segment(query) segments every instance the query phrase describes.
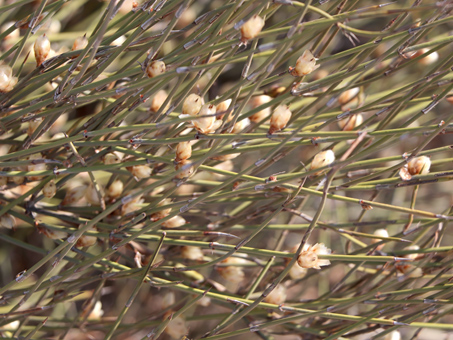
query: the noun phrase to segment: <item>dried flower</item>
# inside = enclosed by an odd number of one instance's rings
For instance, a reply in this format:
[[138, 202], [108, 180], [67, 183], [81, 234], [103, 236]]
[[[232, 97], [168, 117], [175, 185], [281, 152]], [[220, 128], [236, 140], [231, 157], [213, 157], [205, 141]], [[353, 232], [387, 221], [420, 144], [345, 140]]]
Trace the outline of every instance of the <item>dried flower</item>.
[[196, 303], [196, 304], [204, 307], [208, 307], [211, 303], [211, 298], [207, 296], [203, 296], [203, 297], [199, 299]]
[[178, 339], [178, 340], [184, 337], [189, 331], [187, 327], [184, 319], [180, 316], [173, 318], [169, 323], [165, 329], [165, 333], [166, 333], [173, 339]]
[[280, 305], [284, 303], [287, 297], [287, 293], [286, 292], [287, 290], [284, 285], [279, 284], [281, 285], [276, 286], [264, 299], [265, 302], [277, 305]]
[[83, 50], [88, 44], [88, 40], [85, 35], [81, 37], [77, 37], [74, 42], [72, 47], [72, 51], [79, 50]]
[[359, 106], [363, 101], [364, 100], [364, 96], [361, 92], [360, 94], [360, 89], [357, 87], [344, 91], [339, 97], [338, 100], [341, 106], [341, 110], [345, 112], [355, 108]]
[[[85, 193], [85, 197], [87, 201], [91, 204], [96, 205], [100, 205], [100, 198], [96, 189], [94, 185], [92, 184], [90, 184], [87, 189]], [[100, 195], [101, 193], [101, 197], [103, 197], [103, 194], [101, 190]]]
[[121, 163], [122, 159], [121, 155], [117, 152], [112, 152], [105, 154], [103, 158], [103, 163], [106, 165], [118, 164]]
[[6, 213], [1, 216], [0, 217], [0, 227], [8, 229], [13, 229], [16, 225], [16, 220], [14, 216], [8, 213]]
[[110, 185], [106, 190], [106, 196], [110, 199], [115, 199], [121, 196], [124, 186], [123, 182], [120, 180], [118, 179], [113, 182]]
[[291, 75], [296, 76], [304, 76], [309, 74], [318, 69], [320, 65], [316, 65], [316, 62], [318, 59], [314, 57], [314, 56], [310, 50], [305, 50], [303, 54], [298, 58], [296, 62], [296, 66], [294, 68], [290, 68], [290, 71]]
[[166, 309], [170, 307], [176, 303], [176, 300], [174, 292], [170, 292], [172, 291], [165, 293], [163, 297], [162, 298], [162, 302], [161, 309]]
[[291, 279], [296, 280], [301, 279], [306, 276], [307, 270], [308, 269], [300, 267], [296, 262], [291, 268], [289, 272]]
[[241, 41], [245, 43], [245, 42], [258, 36], [265, 24], [265, 20], [260, 17], [261, 16], [255, 15], [252, 17], [242, 25], [241, 30]]
[[27, 133], [30, 137], [34, 133], [41, 123], [42, 123], [43, 119], [42, 117], [39, 117], [29, 121], [28, 124]]
[[[419, 60], [418, 59], [418, 63], [424, 66], [427, 66], [432, 64], [438, 61], [439, 57], [438, 51], [434, 51]], [[411, 52], [408, 56], [411, 60], [422, 55], [423, 54], [427, 53], [429, 50], [429, 48], [423, 48], [415, 52]]]
[[162, 61], [153, 61], [148, 65], [146, 69], [146, 73], [149, 78], [155, 77], [166, 72], [166, 66], [164, 62]]
[[424, 175], [429, 173], [431, 162], [430, 158], [426, 156], [419, 156], [421, 157], [416, 157], [411, 159], [407, 164], [408, 170], [411, 175]]
[[230, 105], [232, 101], [232, 99], [228, 99], [220, 103], [216, 106], [216, 112], [218, 113], [222, 113], [221, 115], [217, 115], [217, 119], [222, 119], [224, 116]]
[[[22, 185], [24, 182], [25, 181], [25, 177], [23, 176], [13, 176], [11, 179], [13, 183], [15, 183], [17, 185]], [[24, 171], [27, 170], [22, 167], [18, 167], [16, 168], [12, 168], [13, 171]]]
[[67, 191], [65, 196], [62, 202], [61, 203], [62, 206], [74, 203], [82, 199], [85, 195], [86, 191], [88, 187], [87, 185], [82, 185], [70, 189]]
[[351, 131], [363, 123], [363, 117], [360, 113], [358, 114], [351, 115], [343, 119], [338, 121], [338, 126], [344, 131]]
[[339, 97], [338, 96], [338, 101], [340, 105], [344, 105], [348, 103], [359, 94], [360, 90], [360, 88], [359, 87], [355, 87], [347, 90], [341, 93]]
[[44, 227], [38, 227], [38, 231], [43, 234], [47, 237], [51, 239], [63, 239], [69, 236], [67, 232], [53, 229], [51, 229]]
[[399, 331], [395, 330], [388, 334], [384, 337], [384, 340], [401, 340], [401, 335]]
[[34, 44], [34, 48], [35, 58], [37, 63], [37, 67], [41, 65], [46, 59], [49, 55], [51, 48], [49, 39], [47, 38], [45, 34], [37, 38]]
[[162, 222], [162, 226], [168, 228], [175, 228], [180, 227], [186, 224], [186, 220], [182, 217], [178, 215], [171, 218], [164, 222]]
[[177, 146], [175, 152], [176, 155], [175, 162], [179, 162], [178, 163], [184, 160], [186, 160], [190, 158], [192, 153], [192, 149], [191, 145], [189, 141], [184, 141], [186, 142], [179, 142]]
[[45, 184], [42, 190], [43, 191], [43, 195], [47, 198], [53, 198], [56, 193], [56, 185], [54, 180], [53, 179], [51, 180]]
[[[151, 112], [158, 112], [159, 110], [166, 100], [168, 96], [167, 92], [164, 90], [159, 90], [154, 96], [151, 102], [150, 109]], [[166, 110], [169, 108], [169, 104], [167, 104], [167, 106], [163, 109]]]
[[12, 27], [14, 27], [14, 30], [2, 39], [5, 39], [3, 40], [15, 39], [19, 39], [20, 35], [20, 30], [15, 27], [15, 23], [13, 20], [2, 25], [0, 29], [0, 32], [3, 33], [5, 32]]
[[[171, 213], [172, 208], [166, 208], [152, 214], [151, 217], [152, 220], [155, 221], [159, 220], [167, 216]], [[168, 198], [161, 201], [157, 204], [157, 207], [162, 207], [168, 205], [172, 203], [172, 200]]]
[[186, 259], [199, 261], [203, 260], [204, 256], [202, 251], [200, 247], [192, 246], [183, 246], [181, 249], [181, 256]]
[[97, 300], [95, 304], [93, 309], [88, 316], [88, 319], [95, 320], [99, 320], [104, 314], [104, 312], [102, 308], [102, 304], [101, 301]]
[[[249, 117], [250, 121], [255, 122], [259, 122], [263, 120], [271, 115], [271, 107], [267, 107], [255, 113]], [[272, 99], [270, 96], [266, 95], [258, 95], [260, 96], [253, 97], [250, 102], [251, 104], [252, 109], [256, 108], [271, 101]]]
[[[289, 272], [291, 279], [296, 280], [303, 278], [306, 274], [307, 273], [307, 269], [305, 268], [303, 268], [296, 263], [294, 263]], [[299, 246], [295, 246], [288, 252], [294, 253], [297, 251], [298, 247]], [[286, 259], [285, 261], [287, 265], [292, 260], [290, 259]]]
[[127, 169], [132, 173], [132, 175], [138, 178], [139, 179], [149, 178], [151, 176], [152, 170], [149, 166], [145, 165], [136, 165], [131, 167]]
[[270, 89], [265, 91], [266, 95], [271, 96], [269, 97], [275, 98], [283, 94], [287, 89], [288, 88], [284, 86], [280, 86], [279, 84], [273, 84]]
[[5, 93], [11, 91], [17, 83], [19, 78], [12, 76], [12, 69], [10, 66], [6, 65], [0, 65], [0, 93]]
[[298, 265], [306, 269], [310, 268], [321, 269], [321, 266], [325, 266], [330, 265], [330, 261], [328, 260], [318, 258], [318, 255], [326, 255], [331, 253], [331, 250], [322, 243], [318, 244], [318, 243], [313, 246], [305, 244], [303, 250], [299, 255], [297, 261]]
[[402, 180], [405, 181], [411, 180], [413, 175], [419, 175], [419, 174], [423, 175], [428, 173], [430, 168], [431, 162], [430, 158], [425, 156], [419, 156], [421, 157], [416, 157], [411, 159], [406, 165], [401, 168], [400, 167], [399, 175]]
[[141, 209], [141, 205], [144, 201], [144, 198], [143, 200], [142, 195], [138, 195], [134, 197], [131, 200], [126, 203], [122, 205], [121, 212], [122, 216], [123, 216], [138, 210]]
[[187, 115], [193, 116], [197, 115], [201, 108], [204, 103], [203, 99], [199, 96], [195, 94], [191, 94], [187, 97], [186, 97], [183, 103], [182, 110], [182, 114]]
[[270, 128], [268, 134], [272, 134], [285, 128], [287, 124], [290, 119], [292, 114], [287, 105], [280, 105], [278, 106], [277, 106], [272, 115], [270, 121]]
[[[46, 164], [44, 163], [38, 163], [36, 164], [32, 164], [27, 166], [27, 170], [30, 171], [41, 171], [46, 170]], [[39, 160], [43, 158], [41, 153], [35, 153], [37, 154], [33, 154], [28, 157], [28, 160], [34, 161], [35, 160]], [[28, 180], [33, 181], [40, 180], [44, 177], [43, 176], [39, 176], [33, 175], [35, 176], [27, 176]]]
[[[411, 264], [406, 261], [399, 261], [401, 262], [397, 262], [395, 266], [398, 271], [399, 272], [405, 275], [407, 274], [410, 278], [417, 278], [423, 276], [423, 272], [422, 269]], [[413, 260], [417, 260], [423, 257], [423, 254], [413, 253], [409, 254], [404, 255], [404, 259], [405, 258]], [[412, 250], [416, 251], [420, 249], [421, 248], [417, 245], [413, 245], [406, 247], [402, 250]]]
[[225, 162], [233, 159], [239, 156], [241, 154], [239, 153], [233, 153], [231, 154], [221, 155], [213, 156], [212, 159]]
[[187, 160], [182, 160], [182, 161], [178, 163], [175, 167], [175, 171], [178, 171], [182, 169], [182, 171], [176, 175], [177, 180], [178, 179], [182, 179], [189, 178], [194, 172], [194, 168], [192, 165], [191, 161]]
[[245, 277], [245, 273], [243, 271], [242, 267], [234, 265], [239, 264], [243, 264], [247, 262], [245, 259], [234, 257], [229, 257], [221, 262], [221, 263], [226, 264], [232, 264], [233, 266], [218, 267], [218, 271], [223, 278], [228, 281], [234, 283], [239, 283], [243, 281]]
[[[335, 161], [335, 156], [333, 151], [331, 150], [325, 150], [327, 151], [318, 152], [320, 153], [316, 154], [311, 164], [310, 170], [314, 170], [323, 167], [325, 167], [331, 164]], [[315, 176], [319, 174], [323, 171], [315, 173]]]
[[201, 133], [206, 134], [212, 133], [222, 125], [222, 121], [216, 119], [215, 115], [216, 111], [216, 107], [211, 104], [204, 104], [201, 108], [198, 114], [200, 116], [208, 116], [206, 117], [202, 117], [195, 119], [191, 121], [192, 125]]
[[[376, 236], [384, 238], [388, 238], [389, 236], [388, 231], [385, 229], [377, 229], [373, 234]], [[378, 238], [370, 240], [373, 243], [377, 243], [382, 241], [382, 239]], [[382, 244], [378, 246], [377, 245], [376, 250], [380, 251], [385, 245], [386, 244]]]
[[234, 126], [231, 132], [232, 133], [234, 134], [242, 132], [242, 131], [250, 125], [250, 119], [249, 121], [248, 117], [237, 122]]
[[[76, 247], [89, 247], [95, 245], [97, 241], [97, 237], [95, 236], [90, 236], [85, 234], [86, 232], [77, 240], [76, 245]], [[87, 230], [87, 232], [91, 231], [95, 231], [97, 229], [93, 226]], [[84, 225], [85, 224], [80, 224], [79, 227], [80, 230]]]
[[49, 132], [53, 135], [54, 135], [63, 131], [64, 131], [64, 126], [67, 122], [68, 118], [68, 114], [66, 113], [62, 114], [60, 114], [56, 120], [52, 125], [49, 130]]

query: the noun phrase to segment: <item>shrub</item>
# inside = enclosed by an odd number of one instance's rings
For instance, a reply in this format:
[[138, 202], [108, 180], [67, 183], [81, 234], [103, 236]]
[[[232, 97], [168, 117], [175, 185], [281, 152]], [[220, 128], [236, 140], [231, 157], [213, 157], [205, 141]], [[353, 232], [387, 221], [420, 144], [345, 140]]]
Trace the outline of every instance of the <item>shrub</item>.
[[447, 332], [453, 328], [450, 314], [451, 238], [447, 231], [451, 218], [451, 114], [452, 66], [451, 5], [447, 2], [401, 2], [377, 4], [373, 1], [200, 1], [182, 0], [130, 1], [0, 1], [1, 44], [0, 89], [0, 197], [2, 310], [1, 333], [5, 338], [50, 339], [111, 339], [204, 338], [209, 339], [259, 337], [267, 340], [290, 334], [305, 339], [365, 339], [432, 338], [431, 329]]

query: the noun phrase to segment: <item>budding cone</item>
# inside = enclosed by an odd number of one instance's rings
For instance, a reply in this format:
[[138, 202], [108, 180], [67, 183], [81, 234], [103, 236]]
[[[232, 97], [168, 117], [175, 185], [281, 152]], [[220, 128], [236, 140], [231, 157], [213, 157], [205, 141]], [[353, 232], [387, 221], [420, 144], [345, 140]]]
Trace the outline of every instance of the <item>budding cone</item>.
[[172, 292], [168, 292], [163, 296], [162, 301], [161, 309], [166, 309], [175, 304], [176, 300], [175, 298], [175, 294]]
[[56, 230], [43, 227], [38, 227], [39, 232], [43, 234], [47, 237], [51, 239], [63, 239], [67, 237], [68, 237], [68, 233], [63, 231]]
[[237, 122], [234, 126], [231, 132], [232, 133], [234, 134], [242, 132], [246, 127], [250, 125], [250, 119], [249, 121], [248, 117]]
[[0, 227], [2, 227], [8, 229], [13, 229], [16, 225], [16, 221], [15, 217], [8, 213], [6, 213], [1, 216], [0, 217]]
[[55, 182], [53, 179], [45, 184], [42, 190], [43, 191], [43, 195], [47, 198], [51, 198], [55, 195], [56, 191], [56, 187]]
[[[421, 59], [417, 61], [420, 65], [427, 66], [432, 64], [438, 61], [439, 57], [438, 51], [434, 51]], [[428, 52], [430, 50], [427, 48], [421, 48], [423, 49], [417, 51], [409, 56], [412, 60], [413, 59], [424, 54]]]
[[216, 107], [211, 104], [204, 104], [201, 108], [198, 114], [200, 116], [208, 116], [206, 117], [202, 117], [192, 120], [191, 122], [193, 125], [200, 133], [207, 134], [215, 132], [215, 130], [219, 128], [222, 123], [222, 121], [216, 119], [214, 115], [216, 112]]
[[141, 208], [141, 204], [145, 201], [144, 200], [142, 197], [142, 195], [138, 195], [128, 202], [122, 205], [121, 212], [122, 216], [126, 215], [140, 209]]
[[[319, 152], [314, 158], [311, 164], [310, 170], [314, 170], [323, 167], [327, 166], [334, 162], [335, 158], [334, 152], [331, 150], [327, 150], [325, 151]], [[314, 174], [317, 175], [321, 172], [318, 172]]]
[[84, 36], [80, 37], [77, 37], [74, 42], [72, 47], [72, 51], [79, 50], [81, 50], [85, 48], [88, 44], [88, 39]]
[[184, 337], [189, 331], [185, 323], [185, 321], [182, 317], [178, 316], [178, 317], [173, 318], [165, 329], [165, 333], [166, 333], [173, 339], [180, 339]]
[[[377, 229], [373, 234], [376, 236], [386, 238], [390, 237], [389, 236], [388, 231], [385, 229]], [[371, 243], [377, 243], [382, 241], [383, 240], [378, 238], [376, 239], [372, 239]], [[386, 245], [384, 244], [382, 244], [378, 246], [377, 245], [376, 250], [380, 250]]]
[[151, 168], [146, 165], [135, 165], [137, 166], [132, 166], [130, 172], [131, 172], [133, 176], [137, 177], [139, 179], [148, 178], [151, 176], [152, 170]]
[[[90, 236], [83, 234], [85, 235], [80, 236], [76, 243], [76, 247], [89, 247], [95, 245], [97, 241], [97, 237], [95, 236]], [[90, 228], [86, 231], [94, 231], [96, 230], [94, 226]], [[82, 223], [80, 226], [79, 224], [79, 229], [83, 227], [84, 226]]]
[[[30, 171], [41, 171], [46, 170], [46, 164], [44, 163], [39, 163], [37, 164], [32, 164], [27, 166], [27, 170]], [[28, 157], [28, 159], [33, 161], [34, 160], [42, 159], [43, 158], [41, 153], [36, 153], [38, 154], [33, 154]], [[34, 175], [36, 176], [27, 176], [28, 180], [33, 181], [40, 180], [44, 177], [42, 176], [38, 176]]]
[[216, 112], [218, 113], [222, 113], [222, 115], [218, 115], [217, 118], [218, 119], [222, 119], [229, 107], [232, 101], [232, 99], [228, 99], [220, 103], [216, 106]]
[[[270, 107], [267, 107], [255, 113], [249, 117], [250, 121], [255, 122], [259, 122], [263, 120], [271, 115], [271, 111]], [[251, 104], [252, 108], [256, 108], [271, 101], [272, 99], [270, 96], [266, 95], [262, 95], [254, 97], [251, 100]]]
[[181, 256], [186, 259], [199, 261], [203, 260], [204, 255], [200, 247], [192, 246], [183, 246], [181, 249]]
[[0, 93], [5, 93], [11, 91], [17, 83], [18, 82], [18, 78], [12, 76], [12, 69], [10, 66], [6, 65], [0, 65]]
[[318, 59], [314, 57], [311, 51], [307, 50], [305, 50], [301, 57], [298, 58], [296, 62], [296, 66], [291, 70], [291, 74], [294, 76], [302, 76], [307, 75], [318, 69], [320, 65], [316, 65], [316, 60]]
[[186, 141], [187, 142], [182, 142], [178, 143], [178, 144], [175, 151], [176, 156], [175, 161], [179, 163], [180, 162], [184, 160], [186, 160], [190, 158], [192, 153], [192, 148], [190, 142]]
[[37, 66], [40, 66], [45, 60], [48, 56], [51, 48], [49, 39], [44, 35], [41, 36], [37, 38], [34, 44], [34, 49], [35, 57], [37, 64]]
[[68, 190], [61, 204], [62, 205], [66, 205], [74, 203], [82, 199], [86, 193], [87, 187], [86, 185], [82, 185]]
[[182, 217], [178, 215], [176, 216], [175, 216], [162, 223], [162, 227], [163, 226], [167, 228], [175, 228], [180, 227], [186, 224], [186, 220]]
[[286, 288], [282, 285], [279, 285], [273, 289], [264, 299], [265, 302], [273, 304], [280, 305], [284, 303], [287, 297], [287, 292]]
[[356, 115], [351, 115], [348, 117], [344, 119], [338, 121], [338, 126], [344, 131], [350, 131], [352, 130], [363, 123], [363, 116], [360, 114], [354, 114]]
[[110, 199], [115, 199], [121, 196], [124, 186], [122, 181], [120, 180], [115, 180], [114, 182], [110, 184], [106, 191], [106, 196]]
[[146, 73], [149, 78], [155, 77], [159, 75], [164, 73], [166, 70], [166, 66], [164, 62], [162, 61], [153, 61], [148, 65], [146, 69]]
[[27, 129], [27, 133], [30, 137], [34, 133], [39, 126], [43, 120], [43, 118], [41, 117], [39, 117], [29, 121], [28, 124], [29, 124]]
[[182, 169], [182, 171], [176, 175], [176, 178], [179, 179], [183, 179], [188, 178], [193, 174], [194, 170], [194, 169], [189, 160], [183, 160], [175, 166], [175, 170], [178, 171]]
[[[172, 209], [170, 208], [165, 208], [167, 209], [163, 209], [151, 215], [151, 219], [155, 221], [159, 220], [169, 215]], [[157, 207], [160, 207], [168, 205], [172, 203], [172, 200], [167, 198], [163, 200], [157, 204]]]
[[255, 15], [242, 25], [241, 30], [241, 34], [242, 36], [241, 41], [245, 42], [248, 40], [255, 38], [261, 31], [264, 26], [265, 22], [260, 16], [256, 15]]
[[386, 335], [383, 340], [401, 340], [401, 333], [400, 335], [399, 331], [392, 331], [392, 332]]
[[[233, 283], [239, 283], [243, 281], [245, 277], [245, 273], [243, 271], [242, 267], [238, 266], [227, 266], [225, 267], [219, 267], [218, 270], [221, 276], [226, 280]], [[247, 262], [247, 261], [241, 258], [231, 257], [229, 257], [221, 262], [221, 263], [226, 264], [243, 264]]]
[[360, 90], [358, 87], [355, 87], [342, 92], [338, 98], [338, 102], [342, 105], [346, 104], [349, 102], [359, 94]]
[[274, 111], [274, 112], [271, 117], [270, 124], [269, 134], [272, 134], [285, 128], [287, 124], [290, 119], [292, 114], [287, 105], [279, 105]]
[[118, 153], [114, 152], [110, 153], [107, 153], [103, 158], [103, 162], [106, 166], [107, 165], [117, 164], [121, 162], [121, 157]]
[[[166, 91], [164, 90], [159, 90], [154, 96], [151, 102], [150, 109], [150, 111], [154, 112], [158, 112], [161, 107], [164, 103], [168, 96]], [[169, 108], [168, 107], [168, 105], [167, 105], [165, 109]]]
[[[87, 189], [85, 195], [86, 200], [91, 204], [96, 205], [100, 205], [100, 200], [99, 196], [95, 187], [91, 184]], [[103, 196], [102, 193], [101, 191], [101, 196]]]
[[191, 94], [183, 101], [182, 112], [183, 114], [188, 115], [194, 116], [198, 114], [199, 110], [200, 111], [203, 104], [203, 99], [199, 96], [195, 94]]

